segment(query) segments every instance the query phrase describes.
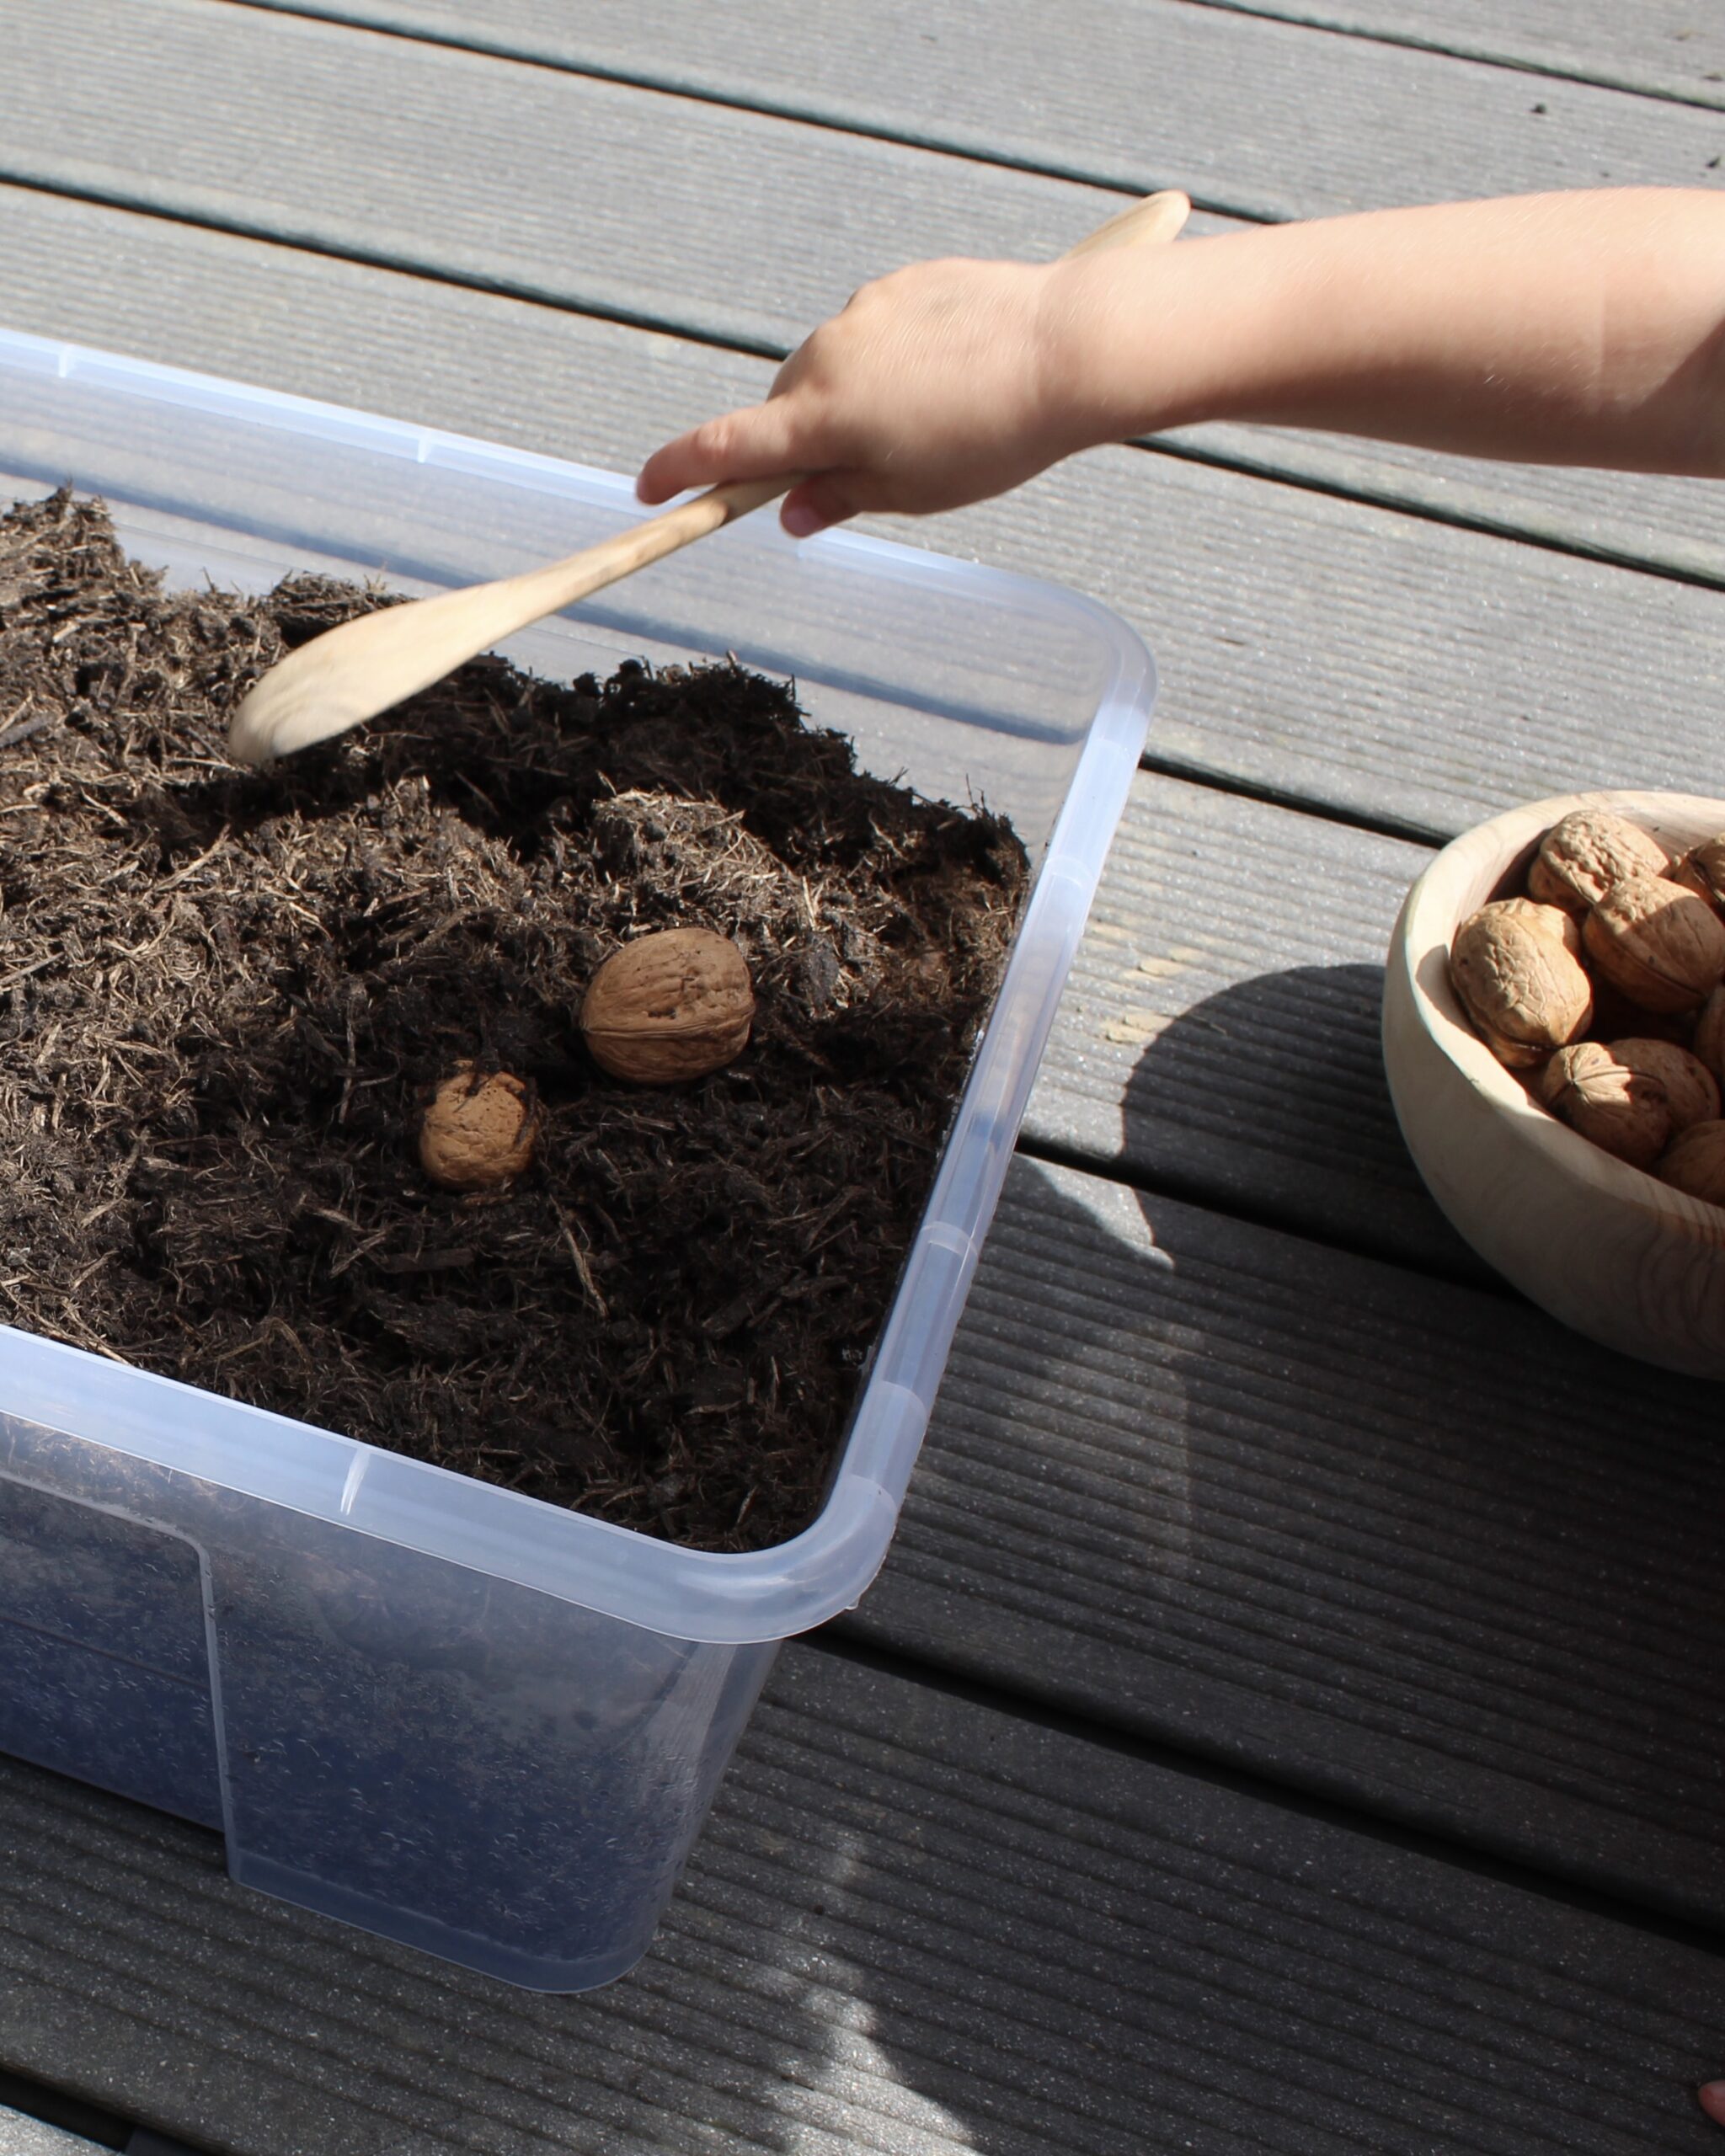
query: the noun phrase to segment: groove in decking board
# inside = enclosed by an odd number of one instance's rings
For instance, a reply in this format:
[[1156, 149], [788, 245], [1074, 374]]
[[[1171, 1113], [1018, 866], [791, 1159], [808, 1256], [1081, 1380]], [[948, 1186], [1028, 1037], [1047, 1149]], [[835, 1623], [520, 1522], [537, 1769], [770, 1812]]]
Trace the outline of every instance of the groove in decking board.
[[1166, 454], [1194, 456], [1282, 483], [1309, 486], [1488, 534], [1519, 538], [1629, 567], [1717, 586], [1725, 584], [1725, 490], [1712, 480], [1485, 462], [1394, 443], [1220, 422], [1151, 437], [1151, 446]]
[[[1122, 449], [1092, 452], [1012, 496], [938, 520], [884, 527], [912, 541], [1064, 581], [1108, 603], [1144, 632], [1163, 669], [1156, 750], [1178, 767], [1411, 829], [1450, 833], [1498, 807], [1569, 787], [1624, 782], [1725, 792], [1717, 713], [1725, 659], [1725, 621], [1712, 593], [1199, 465]], [[43, 328], [414, 417], [425, 422], [625, 467], [673, 428], [766, 384], [767, 369], [730, 354], [428, 282], [14, 191], [0, 221], [0, 314]], [[77, 267], [77, 297], [60, 304], [55, 282]]]
[[784, 1656], [651, 1956], [634, 1976], [585, 2000], [525, 1997], [238, 1891], [222, 1877], [213, 1838], [19, 1766], [0, 1764], [0, 2057], [99, 2098], [116, 2092], [168, 2129], [254, 2156], [399, 2156], [430, 2148], [622, 2152], [921, 2156], [1135, 2156], [1146, 2149], [1335, 2156], [1355, 2151], [1611, 2156], [1712, 2145], [1688, 2089], [1717, 2062], [1725, 1980], [1719, 1957], [1277, 1806], [802, 1646]]
[[1688, 0], [1444, 0], [1436, 9], [1425, 0], [1196, 0], [1196, 3], [1354, 35], [1377, 37], [1541, 73], [1550, 73], [1716, 108], [1725, 107], [1725, 25], [1717, 12]]
[[1716, 1388], [1643, 1367], [1583, 1342], [1519, 1301], [1439, 1282], [1021, 1157], [990, 1236], [886, 1571], [848, 1627], [866, 1639], [1700, 1921], [1725, 1927], [1725, 1712], [1715, 1679], [1725, 1647], [1716, 1524], [1725, 1504]]
[[748, 9], [715, 9], [692, 0], [591, 0], [574, 12], [553, 0], [490, 0], [480, 20], [454, 0], [278, 0], [280, 13], [379, 27], [660, 87], [1126, 189], [1180, 184], [1216, 209], [1258, 217], [1301, 216], [1399, 201], [1632, 181], [1714, 184], [1708, 163], [1725, 140], [1712, 115], [1568, 81], [1530, 85], [1514, 72], [1394, 45], [1328, 35], [1273, 18], [1191, 6], [1187, 0], [1067, 0], [1056, 36], [1035, 0], [946, 0], [937, 12], [911, 0], [852, 0], [842, 8], [810, 8], [799, 0], [751, 0]]

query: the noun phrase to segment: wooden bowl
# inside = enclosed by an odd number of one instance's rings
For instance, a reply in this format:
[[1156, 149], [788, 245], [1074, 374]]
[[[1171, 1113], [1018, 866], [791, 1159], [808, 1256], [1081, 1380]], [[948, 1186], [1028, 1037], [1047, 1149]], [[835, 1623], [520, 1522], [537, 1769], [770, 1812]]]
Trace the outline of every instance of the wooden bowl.
[[1574, 1330], [1628, 1354], [1693, 1375], [1725, 1379], [1725, 1212], [1679, 1192], [1609, 1155], [1547, 1113], [1493, 1056], [1468, 1024], [1450, 985], [1447, 956], [1454, 929], [1487, 899], [1516, 893], [1541, 835], [1568, 811], [1589, 805], [1612, 808], [1653, 834], [1674, 856], [1725, 830], [1725, 801], [1669, 793], [1598, 792], [1558, 797], [1519, 808], [1474, 829], [1443, 850], [1411, 889], [1397, 923], [1388, 958], [1381, 1032], [1388, 1081], [1402, 1130], [1425, 1183], [1455, 1227], [1485, 1259], [1535, 1302]]

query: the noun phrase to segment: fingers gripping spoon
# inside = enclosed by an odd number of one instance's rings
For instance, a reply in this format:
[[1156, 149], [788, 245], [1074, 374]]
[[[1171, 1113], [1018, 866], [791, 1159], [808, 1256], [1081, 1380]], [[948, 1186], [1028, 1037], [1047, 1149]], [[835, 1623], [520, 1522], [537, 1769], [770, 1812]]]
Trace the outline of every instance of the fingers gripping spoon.
[[[569, 558], [513, 577], [382, 609], [329, 630], [293, 651], [262, 677], [239, 705], [230, 724], [228, 748], [235, 761], [257, 766], [341, 733], [393, 706], [521, 628], [624, 578], [788, 491], [801, 476], [793, 473], [723, 484]], [[1168, 190], [1134, 204], [1068, 251], [1074, 256], [1108, 248], [1160, 243], [1174, 239], [1190, 211], [1187, 196]]]

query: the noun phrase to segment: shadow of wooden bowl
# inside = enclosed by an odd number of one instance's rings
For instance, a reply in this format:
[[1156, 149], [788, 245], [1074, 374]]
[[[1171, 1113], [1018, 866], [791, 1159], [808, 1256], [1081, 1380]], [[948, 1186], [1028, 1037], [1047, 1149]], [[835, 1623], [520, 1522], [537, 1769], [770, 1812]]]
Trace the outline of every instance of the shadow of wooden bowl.
[[1450, 941], [1458, 925], [1488, 899], [1517, 893], [1541, 835], [1569, 810], [1596, 805], [1613, 808], [1653, 834], [1674, 856], [1725, 830], [1725, 801], [1663, 792], [1607, 792], [1561, 796], [1519, 808], [1474, 829], [1443, 850], [1410, 889], [1394, 932], [1386, 969], [1381, 1037], [1389, 1086], [1402, 1131], [1427, 1187], [1451, 1223], [1481, 1256], [1537, 1305], [1576, 1331], [1629, 1355], [1697, 1376], [1725, 1379], [1725, 1211], [1680, 1193], [1600, 1150], [1541, 1107], [1472, 1032], [1450, 985]]

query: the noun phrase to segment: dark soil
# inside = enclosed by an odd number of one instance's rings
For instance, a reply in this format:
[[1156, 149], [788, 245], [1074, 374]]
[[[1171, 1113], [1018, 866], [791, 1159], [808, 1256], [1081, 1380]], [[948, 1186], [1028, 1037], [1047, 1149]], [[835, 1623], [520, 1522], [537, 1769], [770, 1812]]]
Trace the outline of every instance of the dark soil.
[[[740, 1550], [783, 1540], [814, 1511], [1003, 962], [1027, 875], [1023, 850], [1006, 825], [858, 775], [844, 738], [804, 726], [788, 689], [729, 665], [552, 685], [486, 658], [373, 727], [256, 774], [229, 765], [222, 744], [233, 703], [278, 654], [382, 596], [302, 578], [259, 600], [170, 592], [118, 549], [103, 506], [61, 494], [0, 519], [0, 1319], [191, 1383], [693, 1546]], [[729, 1070], [681, 1088], [640, 1091], [605, 1078], [586, 1055], [574, 1019], [585, 980], [617, 942], [648, 928], [697, 923], [734, 937], [753, 968], [759, 1013], [751, 1043]], [[537, 1163], [506, 1193], [460, 1198], [430, 1187], [415, 1159], [416, 1116], [434, 1081], [465, 1058], [531, 1081], [547, 1113]]]

